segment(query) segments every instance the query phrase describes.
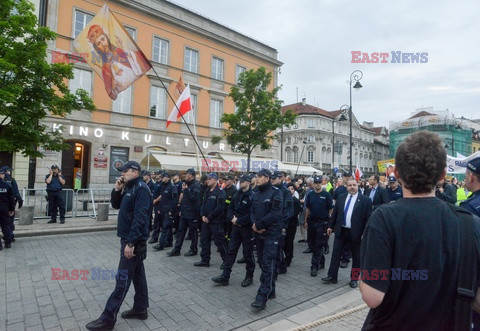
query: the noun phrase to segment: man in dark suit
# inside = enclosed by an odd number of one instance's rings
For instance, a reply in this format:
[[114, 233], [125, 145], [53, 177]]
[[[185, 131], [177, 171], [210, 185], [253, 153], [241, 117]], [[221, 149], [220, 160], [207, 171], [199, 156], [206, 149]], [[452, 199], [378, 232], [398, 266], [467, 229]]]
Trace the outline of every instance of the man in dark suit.
[[[355, 179], [351, 178], [347, 183], [348, 194], [341, 195], [338, 199], [331, 216], [327, 230], [328, 235], [335, 231], [335, 236], [331, 261], [327, 276], [321, 280], [325, 283], [337, 283], [337, 279], [341, 256], [344, 246], [349, 244], [351, 249], [353, 260], [353, 268], [360, 268], [360, 252], [361, 238], [365, 227], [372, 211], [372, 201], [367, 197], [358, 192], [358, 185]], [[352, 276], [349, 287], [356, 288], [359, 282]]]
[[364, 194], [365, 196], [369, 197], [372, 202], [373, 210], [377, 208], [382, 204], [390, 202], [390, 199], [387, 190], [379, 185], [379, 176], [377, 175], [372, 175], [369, 179], [369, 181], [370, 187], [365, 189]]

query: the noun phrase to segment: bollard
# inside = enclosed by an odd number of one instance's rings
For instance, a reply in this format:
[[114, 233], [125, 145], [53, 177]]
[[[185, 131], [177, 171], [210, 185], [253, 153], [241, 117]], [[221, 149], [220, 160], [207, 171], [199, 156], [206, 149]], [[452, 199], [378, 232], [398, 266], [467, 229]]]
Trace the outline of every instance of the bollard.
[[19, 220], [19, 225], [32, 225], [33, 223], [34, 210], [34, 206], [23, 206], [22, 208], [18, 210]]
[[97, 216], [96, 220], [99, 221], [106, 221], [108, 220], [109, 208], [109, 204], [105, 203], [99, 203], [98, 205], [97, 212]]

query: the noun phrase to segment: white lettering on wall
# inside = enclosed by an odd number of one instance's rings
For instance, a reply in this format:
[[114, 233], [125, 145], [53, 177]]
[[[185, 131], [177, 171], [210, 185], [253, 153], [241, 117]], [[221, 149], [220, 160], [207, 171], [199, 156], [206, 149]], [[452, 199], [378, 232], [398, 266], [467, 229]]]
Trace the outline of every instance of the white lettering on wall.
[[79, 134], [80, 136], [85, 135], [83, 136], [88, 136], [88, 127], [84, 127], [80, 126], [79, 129]]
[[94, 133], [95, 137], [100, 138], [102, 137], [104, 133], [102, 129], [100, 128], [96, 128], [94, 131]]
[[57, 131], [61, 133], [62, 133], [62, 124], [59, 124], [53, 123], [53, 131]]
[[145, 134], [144, 139], [146, 143], [150, 143], [152, 139], [152, 135], [150, 134]]
[[206, 148], [204, 149], [208, 148], [209, 142], [207, 141], [203, 141], [203, 148]]
[[166, 145], [171, 145], [170, 138], [168, 137], [166, 137]]
[[122, 131], [121, 139], [124, 140], [130, 141], [129, 140], [129, 132]]
[[225, 149], [225, 145], [222, 143], [219, 144], [219, 149], [220, 151], [224, 151]]
[[184, 144], [186, 148], [188, 145], [188, 143], [190, 139], [186, 138], [184, 138]]
[[70, 124], [69, 133], [70, 135], [74, 135], [73, 134], [74, 127], [71, 125]]

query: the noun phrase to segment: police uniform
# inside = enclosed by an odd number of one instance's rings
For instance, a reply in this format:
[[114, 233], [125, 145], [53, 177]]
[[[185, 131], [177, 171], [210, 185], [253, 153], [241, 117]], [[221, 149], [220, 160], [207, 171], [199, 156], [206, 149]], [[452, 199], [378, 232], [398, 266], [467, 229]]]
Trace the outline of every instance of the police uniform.
[[[107, 301], [105, 308], [99, 319], [88, 324], [86, 329], [103, 329], [112, 328], [117, 319], [117, 315], [132, 281], [134, 286], [135, 291], [133, 309], [122, 313], [122, 318], [132, 318], [140, 314], [148, 316], [147, 308], [149, 307], [148, 296], [148, 291], [143, 260], [146, 256], [146, 243], [149, 233], [149, 213], [152, 204], [151, 193], [148, 187], [140, 176], [127, 182], [123, 189], [116, 191], [114, 187], [111, 193], [111, 204], [114, 209], [119, 209], [118, 217], [117, 236], [121, 238], [120, 261], [118, 267], [119, 271], [127, 270], [127, 275], [121, 275], [117, 278], [115, 288]], [[140, 165], [134, 161], [129, 161], [121, 168], [117, 169], [123, 172], [129, 169], [140, 170]], [[134, 248], [135, 257], [127, 259], [124, 254], [124, 250], [127, 245]]]
[[[9, 212], [13, 212], [15, 209], [15, 198], [13, 192], [13, 188], [7, 183], [2, 179], [0, 179], [0, 226], [2, 231], [4, 243], [6, 248], [10, 248], [13, 237], [12, 229], [10, 223], [10, 217]], [[0, 170], [0, 174], [5, 174], [5, 170]], [[3, 247], [0, 240], [0, 249], [3, 249]]]
[[[158, 213], [159, 209], [159, 204], [157, 201], [157, 203], [153, 205], [154, 216], [153, 221], [153, 230], [151, 238], [148, 243], [155, 243], [158, 241], [162, 224], [162, 220], [160, 214]], [[163, 187], [163, 183], [161, 179], [163, 176], [163, 172], [159, 174], [160, 178], [155, 184], [154, 189], [152, 193], [153, 193], [152, 199], [155, 200], [161, 196], [162, 191]]]
[[[159, 213], [162, 226], [162, 233], [160, 237], [159, 242], [154, 248], [156, 250], [162, 250], [166, 247], [171, 246], [173, 239], [172, 231], [173, 225], [173, 214], [178, 202], [178, 194], [177, 189], [170, 180], [162, 185], [161, 198], [159, 202], [158, 213]], [[170, 178], [170, 175], [168, 173], [164, 173], [164, 177]]]
[[[253, 250], [252, 234], [251, 211], [253, 201], [252, 198], [252, 191], [249, 187], [246, 191], [240, 190], [236, 192], [229, 207], [228, 214], [227, 223], [232, 224], [232, 228], [230, 240], [228, 246], [227, 252], [223, 266], [224, 267], [222, 276], [211, 278], [216, 283], [224, 285], [228, 285], [229, 278], [239, 249], [241, 244], [243, 247], [243, 255], [246, 265], [246, 275], [241, 285], [242, 287], [246, 287], [252, 284], [255, 265]], [[251, 178], [247, 175], [242, 175], [239, 181], [246, 182], [250, 182]], [[232, 222], [233, 217], [236, 217], [236, 223], [234, 226]]]
[[[5, 177], [4, 181], [10, 185], [12, 186], [14, 197], [19, 209], [22, 208], [23, 204], [23, 200], [19, 192], [18, 186], [16, 181], [8, 172], [13, 170], [15, 170], [7, 166], [5, 166], [1, 168], [0, 167], [0, 171], [4, 170], [5, 172]], [[15, 215], [11, 215], [13, 216], [9, 216], [10, 223], [10, 227], [12, 232], [12, 241], [14, 241], [14, 235], [13, 231], [15, 230], [15, 226], [14, 221]]]
[[[460, 203], [460, 206], [475, 215], [480, 217], [480, 190], [476, 190], [468, 199]], [[471, 175], [479, 177], [475, 180], [480, 181], [480, 158], [476, 158], [467, 163], [467, 170], [474, 174]]]
[[[224, 189], [226, 196], [225, 202], [224, 219], [224, 227], [225, 237], [228, 241], [230, 238], [231, 233], [232, 229], [232, 224], [228, 219], [228, 211], [230, 207], [233, 200], [233, 198], [237, 192], [236, 186], [232, 185], [229, 188], [225, 187]], [[229, 174], [224, 177], [224, 179], [230, 180], [234, 180], [235, 179], [233, 175]]]
[[[179, 208], [178, 200], [177, 199], [177, 204], [174, 209], [173, 216], [174, 223], [173, 225], [173, 229], [176, 231], [174, 232], [178, 232], [179, 227], [180, 223]], [[172, 184], [176, 187], [178, 195], [179, 196], [181, 195], [183, 182], [180, 180], [176, 181], [178, 182], [173, 182], [172, 180]], [[180, 178], [180, 174], [178, 172], [173, 175], [175, 176], [179, 176]]]
[[[52, 179], [50, 183], [47, 183], [47, 192], [49, 207], [49, 212], [51, 219], [48, 223], [56, 223], [57, 209], [60, 214], [60, 222], [63, 223], [65, 222], [65, 203], [63, 198], [62, 191], [63, 186], [60, 181], [59, 176], [64, 180], [63, 175], [58, 175], [58, 172], [56, 175], [52, 175]], [[54, 165], [50, 169], [58, 169], [58, 166]], [[45, 178], [45, 183], [50, 176], [50, 175], [49, 173]]]
[[[200, 184], [194, 179], [190, 181], [185, 181], [187, 188], [182, 190], [183, 197], [180, 203], [180, 222], [177, 237], [174, 248], [169, 254], [169, 256], [179, 255], [182, 246], [188, 229], [192, 239], [189, 252], [186, 253], [185, 256], [193, 256], [197, 254], [198, 246], [198, 226], [199, 222], [198, 218], [200, 209], [199, 203], [200, 197]], [[187, 173], [191, 173], [194, 178], [196, 173], [193, 169], [188, 169]]]
[[[403, 197], [403, 191], [401, 186], [399, 184], [395, 190], [392, 190], [390, 186], [388, 187], [387, 188], [387, 192], [390, 199], [390, 201], [395, 201]], [[398, 181], [397, 180], [395, 176], [390, 176], [388, 179], [389, 183], [393, 183]]]
[[[201, 209], [201, 217], [205, 216], [208, 220], [208, 223], [202, 224], [200, 239], [201, 253], [201, 261], [195, 263], [194, 266], [209, 266], [209, 262], [211, 257], [211, 251], [210, 249], [212, 238], [220, 253], [223, 262], [225, 258], [226, 252], [226, 244], [224, 235], [222, 222], [224, 215], [225, 198], [226, 198], [225, 192], [217, 185], [214, 189], [208, 188], [203, 199], [203, 203]], [[216, 174], [213, 173], [208, 175], [208, 179], [219, 179]]]
[[[283, 199], [282, 192], [268, 181], [265, 185], [257, 185], [258, 190], [254, 195], [251, 216], [252, 222], [258, 231], [265, 230], [263, 233], [255, 233], [258, 259], [261, 267], [262, 272], [260, 278], [261, 285], [258, 290], [255, 301], [250, 305], [255, 309], [265, 309], [267, 300], [276, 296], [275, 289], [275, 268], [279, 242], [282, 234], [283, 219], [282, 215], [283, 203]], [[271, 172], [265, 168], [257, 172], [257, 176], [262, 176], [271, 178]]]
[[[152, 179], [151, 178], [151, 174], [149, 171], [145, 170], [143, 170], [141, 174], [143, 178], [143, 176], [148, 176], [150, 177], [148, 181], [148, 182], [144, 180], [147, 185], [149, 188], [152, 195], [155, 188], [155, 185]], [[149, 231], [151, 231], [153, 227], [152, 221], [153, 219], [152, 212], [150, 212], [149, 229]], [[153, 197], [152, 199], [152, 209], [153, 207]]]

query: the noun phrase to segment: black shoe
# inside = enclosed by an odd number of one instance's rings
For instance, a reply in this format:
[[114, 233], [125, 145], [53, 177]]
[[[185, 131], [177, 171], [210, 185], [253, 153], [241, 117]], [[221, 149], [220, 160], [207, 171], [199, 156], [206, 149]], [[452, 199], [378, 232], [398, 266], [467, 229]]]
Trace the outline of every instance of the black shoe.
[[268, 299], [275, 299], [276, 298], [276, 294], [275, 293], [271, 293], [268, 295]]
[[148, 244], [152, 244], [157, 242], [159, 240], [154, 240], [153, 238], [149, 240], [148, 243]]
[[314, 269], [311, 269], [311, 275], [310, 273], [311, 277], [316, 277], [318, 274], [318, 270]]
[[340, 264], [340, 268], [347, 268], [349, 263], [350, 262], [341, 261]]
[[246, 263], [245, 258], [243, 257], [239, 259], [238, 258], [237, 263], [241, 264]]
[[221, 271], [222, 270], [226, 269], [226, 266], [224, 261], [220, 267]]
[[198, 252], [194, 251], [191, 250], [187, 252], [183, 255], [186, 257], [192, 256], [196, 256], [198, 254], [196, 253]]
[[313, 251], [309, 248], [306, 250], [302, 252], [308, 254], [309, 253], [313, 253]]
[[241, 286], [242, 287], [247, 287], [253, 284], [253, 278], [251, 277], [244, 277], [246, 278], [242, 281]]
[[60, 224], [65, 224], [65, 219], [60, 219]]
[[298, 243], [303, 243], [307, 241], [304, 239], [300, 239], [299, 241], [298, 239]]
[[159, 244], [158, 244], [152, 248], [157, 251], [161, 251], [164, 250], [164, 247]]
[[122, 312], [121, 317], [125, 319], [135, 319], [144, 320], [148, 318], [148, 312], [147, 310], [141, 311], [137, 311], [132, 309], [130, 310], [129, 310]]
[[219, 276], [217, 276], [210, 279], [217, 284], [224, 286], [227, 286], [229, 283], [229, 279], [228, 279], [222, 275]]
[[171, 257], [175, 256], [179, 256], [181, 255], [180, 251], [174, 249], [167, 253], [167, 256]]
[[337, 283], [337, 279], [332, 278], [334, 277], [328, 276], [326, 277], [325, 277], [321, 279], [324, 283], [325, 284], [335, 284]]
[[195, 261], [194, 266], [199, 267], [208, 267], [211, 265], [207, 262], [199, 261], [200, 262], [196, 262]]
[[349, 284], [350, 287], [353, 288], [357, 288], [358, 286], [358, 281], [355, 280], [351, 280]]
[[11, 243], [5, 243], [5, 248], [7, 249], [11, 248]]
[[164, 247], [167, 248], [173, 247], [173, 244], [168, 244]]
[[91, 322], [86, 325], [86, 328], [89, 330], [113, 330], [114, 326], [114, 325], [107, 323], [100, 319], [98, 319], [96, 320]]
[[258, 301], [260, 300], [255, 300], [252, 304], [251, 302], [251, 307], [257, 310], [263, 310], [266, 306], [266, 302]]
[[46, 223], [48, 224], [56, 223], [56, 220], [50, 220], [50, 221]]
[[329, 254], [329, 247], [328, 246], [324, 248], [324, 254]]

